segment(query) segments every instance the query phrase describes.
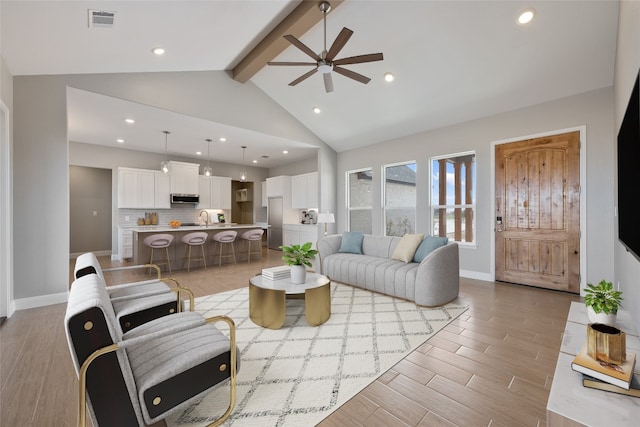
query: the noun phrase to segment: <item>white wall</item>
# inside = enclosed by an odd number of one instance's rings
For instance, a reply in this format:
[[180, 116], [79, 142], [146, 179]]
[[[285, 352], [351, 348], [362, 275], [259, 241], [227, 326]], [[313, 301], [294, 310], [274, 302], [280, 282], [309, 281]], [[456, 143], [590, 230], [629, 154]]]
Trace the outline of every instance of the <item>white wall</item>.
[[0, 175], [0, 317], [9, 317], [14, 310], [12, 306], [13, 296], [13, 259], [12, 255], [13, 240], [12, 217], [12, 157], [13, 145], [12, 133], [13, 129], [11, 122], [13, 115], [13, 84], [12, 77], [0, 52]]
[[[202, 118], [319, 146], [321, 151], [333, 151], [252, 83], [242, 84], [233, 81], [226, 72], [177, 72], [173, 73], [134, 73], [91, 75], [21, 76], [14, 77], [14, 193], [22, 196], [15, 200], [13, 212], [13, 232], [17, 237], [14, 248], [14, 294], [18, 308], [22, 308], [65, 301], [68, 287], [69, 243], [68, 155], [66, 101], [66, 90], [68, 86], [116, 97]], [[45, 212], [47, 221], [40, 220]]]
[[364, 148], [338, 154], [337, 193], [337, 217], [339, 231], [343, 231], [346, 223], [345, 198], [345, 171], [369, 167], [373, 167], [373, 234], [383, 234], [381, 172], [382, 165], [411, 160], [417, 161], [417, 182], [418, 192], [416, 232], [429, 233], [428, 162], [430, 157], [475, 150], [477, 163], [476, 184], [476, 214], [477, 248], [460, 249], [460, 268], [468, 276], [489, 279], [491, 268], [490, 244], [493, 237], [493, 216], [491, 210], [491, 171], [492, 142], [586, 125], [586, 155], [587, 187], [582, 199], [582, 203], [587, 203], [586, 233], [587, 245], [587, 280], [592, 281], [613, 277], [614, 220], [613, 215], [613, 149], [613, 88], [606, 88], [473, 121], [418, 134]]
[[[627, 106], [632, 88], [640, 68], [640, 1], [621, 1], [619, 8], [619, 17], [618, 38], [614, 79], [615, 136], [617, 134]], [[640, 332], [640, 262], [629, 253], [617, 239], [618, 231], [617, 220], [614, 233], [615, 245], [615, 283], [623, 293], [623, 307], [631, 312], [635, 323], [636, 330]]]

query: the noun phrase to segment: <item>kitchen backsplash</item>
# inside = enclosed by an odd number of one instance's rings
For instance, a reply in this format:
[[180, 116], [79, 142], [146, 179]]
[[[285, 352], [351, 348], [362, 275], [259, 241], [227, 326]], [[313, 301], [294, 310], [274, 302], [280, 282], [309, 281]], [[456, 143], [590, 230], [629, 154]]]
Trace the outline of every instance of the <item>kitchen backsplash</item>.
[[[202, 210], [187, 206], [183, 207], [178, 206], [169, 210], [165, 209], [153, 210], [155, 209], [118, 209], [118, 215], [117, 226], [138, 226], [138, 218], [145, 218], [145, 213], [156, 212], [158, 219], [158, 225], [167, 225], [170, 220], [177, 220], [183, 223], [197, 223], [201, 221], [199, 215]], [[210, 214], [219, 213], [224, 213], [226, 217], [230, 217], [230, 212], [221, 210], [207, 209]]]

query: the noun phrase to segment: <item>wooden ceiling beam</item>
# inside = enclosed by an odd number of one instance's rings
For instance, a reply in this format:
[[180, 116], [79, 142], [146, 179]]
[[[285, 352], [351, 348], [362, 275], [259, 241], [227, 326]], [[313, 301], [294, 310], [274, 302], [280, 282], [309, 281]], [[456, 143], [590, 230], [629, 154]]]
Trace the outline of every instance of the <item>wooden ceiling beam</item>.
[[[241, 83], [245, 83], [266, 65], [266, 63], [274, 59], [288, 47], [292, 45], [282, 36], [289, 34], [299, 38], [316, 24], [322, 21], [322, 13], [319, 8], [320, 1], [304, 0], [286, 17], [262, 40], [257, 44], [255, 48], [244, 57], [233, 70], [233, 79]], [[345, 0], [330, 0], [331, 12]]]

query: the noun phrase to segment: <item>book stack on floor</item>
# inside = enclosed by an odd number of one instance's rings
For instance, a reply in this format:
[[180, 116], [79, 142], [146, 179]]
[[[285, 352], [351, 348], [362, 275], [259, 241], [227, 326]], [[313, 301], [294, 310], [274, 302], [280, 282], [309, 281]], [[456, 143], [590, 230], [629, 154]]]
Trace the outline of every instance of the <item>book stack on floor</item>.
[[574, 371], [579, 372], [583, 374], [583, 386], [618, 393], [630, 396], [640, 397], [640, 383], [634, 375], [634, 371], [636, 362], [636, 353], [627, 352], [625, 361], [619, 365], [598, 361], [587, 354], [587, 344], [585, 343], [574, 359], [571, 366]]
[[286, 265], [284, 266], [279, 266], [268, 268], [262, 269], [262, 278], [269, 280], [279, 280], [286, 279], [290, 277], [290, 273], [291, 267]]

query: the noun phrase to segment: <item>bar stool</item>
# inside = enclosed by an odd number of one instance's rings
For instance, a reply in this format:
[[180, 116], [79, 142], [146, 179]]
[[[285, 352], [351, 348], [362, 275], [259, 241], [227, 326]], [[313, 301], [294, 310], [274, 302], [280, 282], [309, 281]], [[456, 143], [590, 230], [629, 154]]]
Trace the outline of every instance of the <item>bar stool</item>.
[[205, 232], [193, 232], [187, 234], [182, 237], [181, 241], [187, 245], [188, 245], [188, 253], [187, 257], [183, 258], [183, 264], [185, 259], [187, 260], [188, 268], [188, 273], [190, 270], [191, 254], [191, 250], [193, 246], [201, 246], [201, 256], [197, 258], [193, 258], [194, 261], [202, 261], [206, 270], [206, 259], [204, 245], [209, 235]]
[[[259, 251], [261, 258], [262, 256], [262, 237], [264, 233], [264, 229], [251, 229], [253, 230], [248, 230], [241, 234], [240, 239], [243, 240], [243, 249], [248, 245], [247, 252], [247, 262], [250, 263], [251, 253], [254, 252]], [[259, 248], [252, 251], [252, 243], [256, 242]]]
[[[229, 230], [225, 231], [219, 232], [212, 236], [214, 243], [214, 258], [216, 254], [215, 249], [217, 244], [219, 247], [219, 266], [221, 266], [221, 261], [223, 257], [233, 257], [234, 263], [235, 265], [236, 261], [235, 252], [234, 244], [233, 244], [237, 236], [237, 231], [233, 230]], [[231, 254], [223, 255], [224, 246], [228, 246], [230, 244], [231, 250]]]
[[[146, 237], [143, 241], [145, 245], [151, 248], [151, 252], [150, 257], [149, 264], [154, 264], [159, 266], [163, 265], [167, 265], [169, 270], [169, 274], [171, 274], [171, 268], [170, 259], [169, 255], [168, 248], [173, 241], [174, 237], [172, 234], [154, 234]], [[154, 249], [165, 249], [165, 260], [154, 261], [153, 257], [154, 253]]]

